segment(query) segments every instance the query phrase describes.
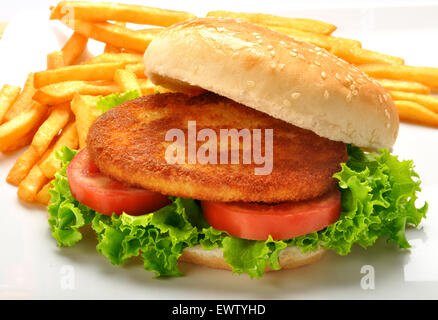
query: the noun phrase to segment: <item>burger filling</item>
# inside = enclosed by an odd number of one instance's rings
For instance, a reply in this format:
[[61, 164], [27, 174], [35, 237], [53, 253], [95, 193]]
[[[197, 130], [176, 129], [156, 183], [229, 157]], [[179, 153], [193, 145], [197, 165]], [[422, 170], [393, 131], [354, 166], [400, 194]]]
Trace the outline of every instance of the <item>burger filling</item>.
[[[155, 271], [157, 276], [179, 276], [178, 259], [185, 248], [199, 246], [206, 250], [222, 248], [224, 258], [235, 273], [245, 273], [252, 277], [262, 277], [266, 267], [276, 270], [280, 268], [278, 261], [279, 254], [285, 247], [297, 247], [304, 253], [324, 248], [332, 250], [341, 255], [347, 255], [355, 244], [365, 247], [373, 245], [378, 238], [385, 238], [403, 248], [410, 248], [405, 233], [406, 226], [418, 226], [427, 211], [427, 203], [420, 208], [416, 207], [417, 193], [420, 189], [420, 182], [411, 161], [401, 161], [384, 148], [377, 153], [367, 153], [356, 147], [347, 145], [348, 159], [340, 164], [340, 170], [333, 175], [334, 185], [321, 194], [303, 200], [272, 203], [241, 201], [228, 202], [201, 200], [184, 197], [169, 197], [159, 193], [121, 183], [102, 173], [91, 158], [87, 148], [78, 152], [65, 147], [59, 155], [64, 167], [57, 173], [50, 192], [52, 197], [48, 208], [51, 231], [59, 246], [72, 246], [82, 239], [82, 228], [89, 224], [98, 236], [97, 250], [105, 256], [115, 265], [124, 265], [130, 257], [141, 256], [146, 270]], [[105, 100], [107, 110], [122, 102]]]

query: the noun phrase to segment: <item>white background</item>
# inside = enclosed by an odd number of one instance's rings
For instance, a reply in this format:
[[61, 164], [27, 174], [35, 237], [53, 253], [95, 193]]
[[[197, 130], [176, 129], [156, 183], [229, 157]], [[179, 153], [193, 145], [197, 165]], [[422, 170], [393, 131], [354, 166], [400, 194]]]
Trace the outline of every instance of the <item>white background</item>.
[[[367, 6], [371, 7], [393, 5], [401, 6], [407, 4], [437, 3], [436, 0], [407, 1], [405, 0], [309, 0], [272, 0], [268, 1], [264, 0], [223, 0], [219, 1], [185, 0], [184, 1], [172, 0], [106, 0], [103, 2], [123, 2], [170, 9], [178, 9], [185, 10], [188, 6], [192, 7], [196, 6], [201, 9], [208, 7], [209, 10], [228, 8], [232, 8], [236, 10], [255, 11], [263, 9], [263, 12], [276, 11], [280, 8], [311, 8], [324, 7], [329, 4], [332, 7], [338, 7]], [[55, 5], [60, 1], [54, 0], [3, 0], [0, 6], [0, 21], [10, 21], [13, 16], [21, 11], [28, 10], [48, 9], [51, 5]]]
[[[404, 252], [382, 241], [367, 250], [356, 247], [350, 255], [342, 257], [329, 252], [319, 263], [300, 269], [267, 274], [260, 280], [251, 280], [246, 276], [233, 275], [229, 272], [188, 265], [180, 267], [187, 276], [180, 278], [156, 280], [135, 260], [122, 267], [115, 267], [95, 251], [95, 241], [91, 232], [76, 247], [59, 249], [50, 235], [44, 208], [23, 203], [16, 199], [16, 189], [3, 181], [19, 152], [9, 157], [0, 156], [0, 298], [93, 298], [200, 299], [229, 298], [254, 299], [363, 298], [379, 299], [392, 298], [438, 298], [438, 178], [437, 163], [438, 131], [435, 129], [403, 124], [394, 151], [403, 159], [413, 159], [423, 182], [423, 190], [419, 204], [426, 198], [430, 204], [428, 218], [419, 230], [408, 230], [408, 236], [414, 248]], [[221, 2], [193, 1], [162, 1], [128, 1], [157, 7], [188, 10], [200, 15], [215, 9], [268, 12], [299, 17], [317, 18], [335, 24], [340, 28], [334, 34], [361, 40], [365, 48], [404, 57], [407, 64], [433, 66], [437, 67], [438, 5], [431, 1], [414, 2], [386, 1], [330, 1], [330, 8], [325, 1], [225, 1]], [[57, 3], [52, 1], [1, 1], [0, 21], [10, 21], [13, 14], [20, 11], [19, 15], [12, 21], [0, 43], [0, 85], [7, 83], [21, 85], [29, 72], [45, 69], [46, 53], [60, 48], [71, 32], [56, 21], [47, 21], [49, 3]], [[361, 268], [370, 264], [375, 270], [375, 290], [364, 290], [360, 284], [363, 276]], [[90, 52], [98, 53], [102, 48], [91, 42]]]

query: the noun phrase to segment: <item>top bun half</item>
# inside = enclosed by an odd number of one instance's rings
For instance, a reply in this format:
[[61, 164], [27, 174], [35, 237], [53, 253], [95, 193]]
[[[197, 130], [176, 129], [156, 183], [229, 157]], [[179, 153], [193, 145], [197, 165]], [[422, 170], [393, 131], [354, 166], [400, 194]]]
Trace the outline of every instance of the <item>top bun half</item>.
[[173, 90], [190, 94], [198, 93], [204, 89], [226, 97], [299, 127], [313, 131], [320, 136], [370, 149], [387, 148], [391, 149], [397, 137], [399, 124], [398, 112], [388, 92], [375, 81], [354, 66], [318, 47], [292, 38], [286, 35], [248, 23], [231, 19], [201, 18], [186, 21], [165, 29], [150, 44], [145, 54], [146, 74], [153, 83]]

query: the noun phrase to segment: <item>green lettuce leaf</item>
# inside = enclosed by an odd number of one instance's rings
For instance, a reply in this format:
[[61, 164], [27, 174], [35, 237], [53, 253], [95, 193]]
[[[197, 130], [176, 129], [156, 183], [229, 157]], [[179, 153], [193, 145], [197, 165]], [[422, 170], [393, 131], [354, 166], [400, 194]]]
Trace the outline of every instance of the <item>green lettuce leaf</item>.
[[379, 154], [369, 154], [356, 147], [348, 146], [349, 159], [346, 164], [341, 165], [342, 170], [333, 176], [339, 180], [339, 187], [342, 193], [342, 214], [339, 220], [323, 230], [295, 238], [288, 241], [288, 245], [300, 247], [303, 252], [314, 250], [319, 246], [331, 249], [341, 255], [347, 255], [355, 243], [365, 247], [372, 246], [379, 237], [386, 237], [389, 242], [395, 242], [401, 249], [410, 247], [405, 235], [405, 229], [406, 225], [418, 226], [421, 220], [426, 214], [428, 206], [426, 202], [420, 209], [415, 206], [417, 198], [416, 193], [421, 190], [418, 175], [414, 170], [412, 161], [399, 161], [397, 157], [392, 155], [386, 150], [379, 150]]
[[211, 227], [205, 228], [202, 231], [202, 237], [200, 240], [200, 245], [206, 250], [210, 250], [216, 248], [222, 248], [222, 243], [224, 239], [225, 238], [229, 236], [227, 232], [217, 230], [210, 226]]
[[72, 150], [65, 146], [58, 154], [58, 158], [62, 160], [63, 168], [55, 174], [55, 178], [52, 183], [53, 187], [49, 191], [51, 198], [48, 208], [48, 212], [49, 216], [48, 220], [53, 236], [57, 241], [59, 246], [72, 246], [83, 238], [79, 229], [84, 226], [90, 223], [94, 216], [94, 211], [78, 202], [72, 195], [70, 190], [66, 172], [66, 166], [73, 158], [77, 151]]
[[199, 242], [205, 250], [210, 250], [214, 248], [222, 248], [225, 261], [232, 267], [232, 271], [239, 274], [246, 273], [252, 278], [260, 278], [268, 266], [275, 270], [280, 269], [278, 258], [280, 251], [288, 245], [283, 241], [274, 241], [271, 236], [265, 241], [248, 240], [230, 236], [226, 231], [219, 231], [211, 227], [202, 229], [202, 237]]
[[[131, 216], [126, 214], [109, 216], [97, 214], [93, 220], [92, 225], [98, 236], [97, 250], [105, 256], [115, 265], [121, 265], [126, 263], [127, 259], [141, 254], [144, 262], [144, 269], [151, 271], [155, 271], [158, 276], [180, 276], [177, 262], [184, 248], [193, 246], [199, 243], [198, 239], [199, 233], [195, 223], [203, 218], [200, 208], [193, 199], [174, 198], [171, 204], [153, 213], [140, 216]], [[189, 215], [186, 209], [192, 209]]]
[[278, 258], [280, 251], [288, 245], [283, 241], [274, 241], [271, 236], [265, 241], [247, 240], [229, 236], [224, 238], [222, 243], [224, 259], [232, 268], [233, 273], [247, 273], [252, 278], [260, 278], [264, 273], [266, 267], [268, 266], [275, 270], [280, 269]]
[[117, 94], [119, 93], [109, 95], [104, 97], [103, 96], [99, 97], [99, 99], [96, 105], [97, 109], [101, 110], [102, 112], [106, 112], [112, 108], [117, 106], [129, 100], [135, 99], [136, 98], [140, 96], [139, 92], [135, 90], [130, 90], [132, 91], [126, 91], [128, 92]]

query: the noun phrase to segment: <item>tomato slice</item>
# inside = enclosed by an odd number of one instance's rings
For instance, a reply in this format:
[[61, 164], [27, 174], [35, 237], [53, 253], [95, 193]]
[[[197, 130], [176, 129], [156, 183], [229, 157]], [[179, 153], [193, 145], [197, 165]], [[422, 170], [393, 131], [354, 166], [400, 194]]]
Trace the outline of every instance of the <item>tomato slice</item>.
[[321, 197], [307, 201], [291, 202], [286, 202], [272, 205], [268, 204], [248, 203], [238, 202], [230, 203], [203, 201], [201, 203], [205, 218], [212, 227], [218, 230], [225, 231], [231, 235], [236, 237], [253, 240], [267, 240], [270, 234], [274, 240], [282, 240], [303, 235], [320, 230], [333, 223], [339, 219], [341, 212], [341, 196], [340, 192], [337, 188]]
[[131, 187], [123, 184], [102, 174], [90, 157], [87, 149], [85, 148], [77, 153], [67, 168], [67, 176], [73, 197], [83, 204], [105, 215], [112, 215], [112, 213], [119, 215], [124, 212], [133, 215], [139, 215], [151, 213], [169, 204], [170, 200], [167, 196], [144, 189]]

